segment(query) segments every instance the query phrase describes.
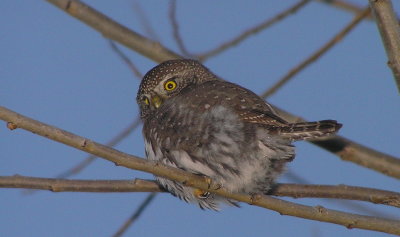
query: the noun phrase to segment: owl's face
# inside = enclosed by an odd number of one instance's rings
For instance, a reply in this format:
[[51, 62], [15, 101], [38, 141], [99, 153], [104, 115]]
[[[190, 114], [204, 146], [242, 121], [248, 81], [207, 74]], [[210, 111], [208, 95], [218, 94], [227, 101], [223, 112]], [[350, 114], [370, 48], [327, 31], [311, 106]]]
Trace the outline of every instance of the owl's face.
[[205, 67], [195, 60], [189, 60], [186, 59], [182, 60], [172, 60], [163, 62], [149, 71], [144, 77], [141, 82], [137, 96], [137, 102], [140, 108], [142, 119], [148, 115], [153, 111], [157, 110], [166, 100], [179, 94], [185, 89], [191, 86], [197, 85], [211, 80], [217, 80], [217, 77], [213, 74]]

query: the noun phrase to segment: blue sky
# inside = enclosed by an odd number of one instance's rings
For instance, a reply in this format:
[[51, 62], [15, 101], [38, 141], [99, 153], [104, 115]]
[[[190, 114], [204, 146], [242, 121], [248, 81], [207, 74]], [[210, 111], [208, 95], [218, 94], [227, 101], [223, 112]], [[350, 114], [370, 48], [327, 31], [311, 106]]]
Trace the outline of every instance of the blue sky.
[[[6, 0], [0, 2], [1, 13], [0, 100], [2, 105], [17, 112], [99, 142], [105, 143], [123, 129], [137, 116], [138, 110], [135, 99], [139, 81], [111, 49], [106, 39], [87, 26], [44, 1], [16, 1]], [[310, 120], [335, 119], [344, 124], [340, 134], [359, 143], [398, 157], [400, 136], [398, 122], [400, 104], [398, 94], [376, 26], [372, 21], [364, 21], [343, 41], [269, 99], [271, 103]], [[301, 11], [233, 48], [205, 62], [206, 66], [222, 77], [259, 93], [272, 85], [289, 70], [325, 43], [352, 19], [352, 14], [313, 1]], [[33, 195], [25, 195], [18, 189], [0, 189], [0, 232], [2, 236], [111, 236], [147, 194], [140, 193], [117, 193], [107, 194], [38, 192]], [[136, 224], [128, 230], [127, 236], [387, 236], [379, 233], [360, 230], [349, 230], [340, 226], [280, 215], [274, 212], [245, 204], [240, 208], [227, 208], [220, 212], [202, 211], [195, 206], [184, 203], [167, 194], [160, 194]], [[177, 12], [182, 34], [188, 49], [195, 54], [212, 48], [252, 26], [292, 5], [297, 1], [222, 1], [178, 1]], [[0, 126], [0, 175], [23, 175], [39, 177], [52, 177], [82, 161], [87, 154], [19, 129], [11, 132], [4, 126]], [[289, 165], [288, 169], [315, 184], [345, 184], [400, 191], [399, 181], [341, 160], [337, 157], [305, 142], [297, 142], [297, 158]], [[136, 1], [148, 18], [159, 40], [170, 49], [178, 51], [168, 19], [168, 1]], [[117, 21], [142, 34], [147, 34], [135, 9], [135, 2], [131, 0], [117, 1], [94, 0], [85, 2]], [[83, 179], [118, 179], [151, 178], [149, 174], [130, 170], [100, 159], [74, 178]], [[144, 158], [144, 147], [140, 127], [115, 148]], [[286, 199], [301, 203], [359, 213], [340, 203], [318, 199]], [[153, 61], [122, 47], [124, 51], [143, 73], [156, 65]], [[400, 219], [397, 209], [365, 203], [369, 209], [379, 210], [389, 217]], [[292, 182], [283, 176], [279, 182]], [[396, 1], [395, 9], [400, 12], [400, 5]], [[363, 6], [366, 1], [352, 1]]]

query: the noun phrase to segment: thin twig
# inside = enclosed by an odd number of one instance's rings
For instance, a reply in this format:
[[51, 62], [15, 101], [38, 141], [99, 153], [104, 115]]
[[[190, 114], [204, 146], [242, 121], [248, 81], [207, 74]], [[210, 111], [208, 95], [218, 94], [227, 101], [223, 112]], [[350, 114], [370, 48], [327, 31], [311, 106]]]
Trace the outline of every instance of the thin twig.
[[133, 9], [138, 17], [138, 19], [143, 27], [146, 33], [147, 37], [155, 41], [160, 42], [160, 40], [154, 29], [151, 24], [150, 21], [145, 13], [138, 0], [134, 0], [136, 1], [133, 1]]
[[370, 6], [373, 12], [379, 31], [381, 35], [383, 44], [385, 48], [388, 59], [388, 65], [392, 71], [397, 87], [400, 93], [400, 29], [398, 20], [394, 12], [392, 4], [390, 0], [369, 0]]
[[105, 37], [118, 42], [135, 51], [158, 62], [162, 62], [171, 59], [176, 59], [182, 57], [164, 47], [158, 42], [153, 41], [137, 33], [118, 23], [87, 5], [78, 0], [46, 0], [70, 14], [72, 16], [80, 20], [99, 32]]
[[190, 51], [189, 53], [180, 34], [179, 28], [179, 24], [177, 20], [176, 13], [176, 0], [171, 0], [170, 2], [169, 13], [169, 17], [170, 21], [173, 31], [173, 36], [178, 46], [180, 51], [185, 57], [190, 58], [192, 57]]
[[302, 0], [282, 12], [271, 18], [266, 20], [263, 22], [243, 32], [239, 35], [232, 39], [223, 43], [219, 46], [214, 49], [210, 50], [207, 52], [197, 55], [197, 57], [200, 61], [204, 61], [209, 58], [226, 50], [238, 44], [246, 39], [251, 36], [262, 31], [263, 30], [284, 19], [291, 14], [295, 13], [305, 5], [311, 1], [309, 0]]
[[360, 23], [363, 18], [367, 16], [370, 12], [369, 8], [365, 8], [362, 12], [355, 16], [354, 19], [329, 41], [309, 57], [296, 66], [271, 87], [263, 93], [262, 92], [261, 97], [265, 99], [275, 93], [292, 78], [305, 68], [318, 59], [336, 44], [342, 40], [358, 23]]
[[139, 70], [132, 62], [118, 47], [114, 41], [110, 40], [109, 41], [110, 45], [113, 50], [122, 60], [122, 61], [126, 63], [128, 67], [129, 67], [136, 77], [137, 78], [140, 80], [142, 78], [142, 74]]
[[327, 140], [321, 140], [311, 141], [312, 143], [325, 149], [339, 156], [343, 160], [352, 162], [370, 169], [374, 170], [391, 177], [400, 178], [400, 159], [374, 150], [370, 148], [361, 145], [347, 139], [341, 136], [335, 135], [337, 136], [333, 136]]
[[[327, 5], [335, 7], [339, 9], [342, 9], [346, 11], [350, 12], [354, 14], [358, 14], [364, 10], [364, 7], [362, 7], [353, 3], [347, 2], [348, 1], [336, 0], [316, 0], [316, 1], [327, 4]], [[369, 15], [365, 17], [365, 19], [372, 20], [374, 20], [372, 16], [373, 15]]]
[[135, 211], [132, 216], [127, 219], [124, 223], [113, 236], [114, 237], [118, 237], [122, 236], [133, 223], [140, 217], [143, 212], [149, 205], [154, 199], [157, 193], [151, 193], [147, 195], [147, 196], [142, 202], [138, 208]]
[[[345, 161], [349, 161], [361, 166], [365, 167], [394, 178], [400, 179], [400, 159], [381, 152], [375, 150], [357, 143], [346, 138], [338, 135], [334, 135], [327, 138], [316, 140], [308, 141], [338, 156]], [[302, 118], [279, 108], [275, 107], [273, 108], [289, 122], [294, 122], [307, 121]]]
[[[132, 180], [74, 180], [30, 177], [26, 176], [15, 175], [13, 176], [0, 176], [0, 188], [25, 188], [45, 190], [56, 192], [164, 192], [155, 181], [138, 179]], [[297, 198], [321, 198], [353, 200], [362, 201], [391, 206], [400, 208], [400, 193], [390, 191], [368, 188], [344, 185], [324, 185], [282, 184], [276, 184], [274, 189], [268, 194], [275, 196], [281, 196]]]
[[214, 193], [223, 197], [241, 202], [245, 202], [254, 205], [276, 211], [281, 214], [288, 215], [342, 225], [348, 228], [357, 228], [377, 231], [395, 234], [400, 234], [400, 221], [382, 218], [354, 214], [333, 210], [327, 209], [321, 206], [313, 207], [294, 203], [278, 199], [263, 195], [253, 195], [230, 193], [218, 184], [214, 183], [209, 184], [204, 178], [177, 168], [169, 167], [158, 162], [150, 161], [118, 151], [85, 138], [29, 118], [9, 110], [4, 107], [0, 107], [0, 119], [6, 121], [9, 126], [6, 126], [13, 129], [20, 128], [27, 130], [44, 137], [67, 145], [103, 158], [121, 166], [150, 173], [162, 177], [193, 187]]

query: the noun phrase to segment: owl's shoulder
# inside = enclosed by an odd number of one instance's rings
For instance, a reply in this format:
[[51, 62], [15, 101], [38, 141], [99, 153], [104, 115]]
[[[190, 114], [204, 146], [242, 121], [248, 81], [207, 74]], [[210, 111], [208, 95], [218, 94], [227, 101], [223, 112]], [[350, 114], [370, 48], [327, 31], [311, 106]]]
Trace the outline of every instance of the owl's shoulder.
[[245, 88], [233, 83], [221, 80], [214, 80], [208, 81], [199, 85], [193, 85], [187, 88], [178, 95], [165, 101], [162, 107], [158, 109], [155, 115], [152, 119], [154, 124], [167, 123], [174, 127], [175, 123], [184, 119], [194, 124], [198, 118], [199, 120], [199, 115], [209, 114], [213, 117], [225, 116], [220, 119], [229, 120], [230, 117], [235, 117], [245, 122], [269, 126], [279, 126], [288, 123], [276, 113], [270, 105], [257, 95], [251, 91]]
[[208, 81], [198, 85], [194, 85], [189, 87], [180, 94], [180, 96], [186, 98], [185, 102], [190, 103], [205, 103], [216, 104], [220, 105], [227, 104], [231, 105], [244, 104], [253, 108], [264, 109], [270, 109], [270, 106], [261, 98], [253, 92], [239, 85], [227, 81], [219, 80], [214, 80]]
[[[221, 80], [215, 80], [213, 81], [209, 81], [195, 87], [190, 91], [187, 92], [187, 98], [194, 98], [195, 103], [194, 107], [202, 108], [206, 105], [215, 106], [220, 105], [233, 110], [240, 118], [246, 122], [262, 124], [267, 125], [278, 126], [288, 123], [276, 113], [270, 104], [253, 92], [237, 84]], [[186, 103], [190, 103], [194, 101], [186, 99]]]

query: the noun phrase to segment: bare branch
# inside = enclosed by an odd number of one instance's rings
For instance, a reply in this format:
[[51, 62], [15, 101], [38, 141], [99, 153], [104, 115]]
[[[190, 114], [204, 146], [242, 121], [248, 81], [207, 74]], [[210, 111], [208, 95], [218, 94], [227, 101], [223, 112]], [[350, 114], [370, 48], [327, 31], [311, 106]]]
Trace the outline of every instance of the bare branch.
[[80, 162], [67, 170], [57, 175], [56, 174], [56, 178], [67, 178], [77, 174], [81, 172], [87, 167], [91, 164], [93, 163], [93, 162], [97, 157], [93, 155], [88, 155], [85, 159]]
[[232, 194], [224, 196], [233, 199], [238, 200], [279, 212], [282, 215], [287, 215], [296, 216], [304, 218], [339, 224], [344, 226], [349, 229], [358, 228], [378, 231], [395, 234], [400, 234], [400, 221], [396, 221], [388, 219], [346, 213], [329, 209], [319, 206], [312, 207], [293, 203], [268, 196], [262, 196], [259, 200], [255, 200], [243, 194]]
[[369, 188], [359, 187], [344, 185], [339, 185], [335, 186], [331, 185], [309, 185], [287, 184], [278, 184], [276, 188], [271, 193], [271, 195], [278, 196], [289, 196], [295, 198], [313, 197], [320, 198], [331, 198], [353, 200], [365, 201], [370, 202], [377, 204], [382, 204], [396, 207], [400, 208], [400, 193], [388, 191]]
[[[14, 176], [0, 176], [0, 188], [24, 188], [46, 190], [57, 192], [165, 192], [154, 181], [138, 179], [133, 180], [73, 180], [29, 177], [25, 176], [16, 175]], [[281, 196], [297, 198], [321, 198], [338, 199], [355, 200], [368, 202], [396, 207], [400, 208], [400, 193], [383, 190], [345, 185], [312, 185], [290, 184], [277, 184], [269, 194], [275, 196]]]
[[[327, 4], [327, 5], [335, 7], [339, 9], [342, 9], [346, 11], [350, 12], [354, 14], [358, 14], [364, 10], [364, 7], [359, 6], [355, 4], [346, 1], [336, 0], [316, 0], [316, 1]], [[369, 15], [364, 18], [372, 21], [373, 19], [372, 15]]]
[[368, 15], [370, 11], [368, 7], [354, 17], [354, 19], [329, 41], [309, 57], [291, 70], [276, 83], [271, 87], [263, 93], [261, 95], [262, 98], [266, 98], [277, 92], [280, 88], [301, 71], [312, 63], [318, 59], [336, 44], [342, 40], [359, 22]]
[[178, 46], [181, 53], [186, 57], [191, 58], [191, 53], [189, 53], [180, 34], [179, 30], [179, 26], [176, 15], [176, 0], [171, 0], [170, 2], [169, 13], [169, 17], [172, 27], [173, 31], [173, 35], [176, 42]]
[[400, 93], [400, 30], [399, 23], [394, 12], [392, 4], [390, 0], [369, 0], [370, 6], [373, 12], [379, 30], [382, 38], [383, 44], [385, 47], [388, 58], [388, 65], [391, 69], [396, 83]]
[[138, 207], [130, 218], [124, 222], [124, 223], [113, 236], [114, 237], [118, 237], [122, 236], [131, 225], [140, 217], [143, 212], [149, 205], [154, 199], [156, 195], [156, 193], [151, 193], [147, 195], [147, 196], [143, 201], [139, 207]]
[[134, 1], [133, 2], [133, 9], [138, 17], [138, 19], [143, 27], [144, 27], [144, 32], [145, 30], [147, 36], [151, 39], [155, 41], [160, 42], [160, 40], [155, 31], [153, 27], [151, 26], [150, 21], [147, 16], [143, 10], [143, 9], [139, 3], [140, 2], [136, 0]]
[[[325, 201], [336, 203], [345, 208], [347, 208], [344, 210], [353, 210], [357, 212], [358, 213], [362, 213], [367, 215], [383, 217], [388, 218], [396, 218], [396, 216], [391, 215], [379, 209], [364, 205], [364, 203], [356, 202], [355, 201], [349, 202], [348, 200], [342, 199], [325, 199]], [[284, 177], [294, 183], [299, 184], [303, 184], [307, 185], [312, 183], [308, 181], [303, 177], [302, 177], [297, 174], [292, 170], [290, 170], [284, 174]]]
[[[336, 135], [327, 138], [311, 141], [310, 142], [324, 149], [329, 151], [338, 156], [343, 160], [352, 162], [362, 166], [392, 177], [400, 179], [400, 159], [381, 152], [380, 152], [359, 144], [346, 138], [341, 136]], [[306, 121], [300, 117], [296, 116], [276, 107], [273, 108], [289, 122], [293, 122]]]
[[205, 53], [200, 54], [196, 57], [201, 61], [203, 61], [232, 47], [243, 41], [252, 35], [256, 34], [265, 29], [282, 20], [291, 14], [293, 14], [311, 1], [309, 0], [303, 0], [287, 9], [273, 17], [243, 32], [239, 35], [232, 39], [209, 51]]
[[357, 164], [379, 172], [391, 177], [400, 178], [400, 159], [374, 150], [351, 141], [341, 136], [334, 136], [326, 140], [312, 141], [314, 144], [324, 148], [337, 155], [343, 160], [352, 162]]
[[[130, 123], [132, 124], [130, 124], [118, 134], [108, 142], [107, 141], [106, 146], [113, 147], [123, 140], [125, 138], [130, 134], [138, 127], [141, 122], [141, 121], [138, 115], [137, 118]], [[67, 178], [79, 173], [89, 165], [97, 158], [93, 155], [89, 155], [89, 156], [79, 163], [70, 169], [56, 176], [58, 178]]]
[[105, 37], [118, 42], [135, 51], [158, 62], [162, 62], [170, 59], [174, 59], [182, 57], [168, 50], [159, 43], [151, 40], [137, 33], [118, 23], [87, 5], [77, 0], [46, 0], [55, 5], [72, 16], [80, 20], [99, 32]]
[[132, 180], [71, 180], [65, 179], [43, 178], [32, 177], [17, 175], [12, 176], [0, 176], [0, 188], [18, 188], [42, 190], [46, 190], [54, 192], [164, 192], [154, 181], [138, 179]]
[[9, 110], [4, 107], [0, 107], [0, 119], [12, 125], [6, 127], [21, 128], [30, 131], [36, 134], [98, 156], [122, 166], [132, 169], [139, 170], [170, 179], [188, 186], [198, 188], [207, 191], [212, 192], [224, 197], [258, 206], [279, 212], [281, 214], [294, 216], [308, 219], [322, 221], [342, 225], [348, 228], [358, 228], [378, 231], [395, 234], [400, 234], [400, 221], [354, 214], [327, 209], [321, 206], [313, 207], [297, 204], [263, 195], [253, 195], [230, 193], [216, 183], [208, 184], [204, 178], [184, 171], [180, 169], [167, 166], [157, 162], [147, 161], [138, 157], [127, 154], [105, 146], [85, 138], [29, 118]]
[[142, 77], [142, 73], [139, 70], [125, 54], [120, 50], [116, 44], [116, 43], [111, 40], [109, 40], [110, 45], [113, 50], [128, 66], [134, 74], [140, 81]]

